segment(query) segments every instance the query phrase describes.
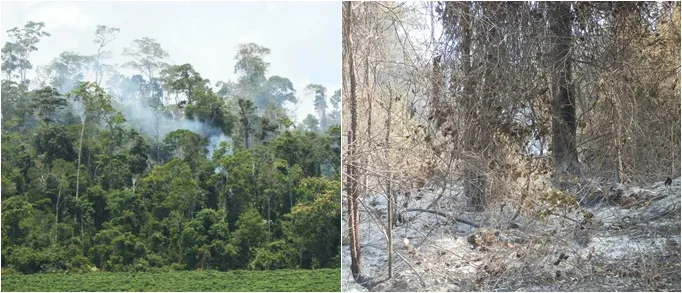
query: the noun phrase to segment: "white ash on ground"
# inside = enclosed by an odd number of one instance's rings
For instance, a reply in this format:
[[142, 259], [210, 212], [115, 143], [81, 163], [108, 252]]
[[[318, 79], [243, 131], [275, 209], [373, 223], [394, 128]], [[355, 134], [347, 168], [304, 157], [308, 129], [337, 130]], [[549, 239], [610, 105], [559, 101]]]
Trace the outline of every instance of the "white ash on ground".
[[[542, 220], [520, 216], [515, 219], [518, 229], [505, 225], [512, 216], [504, 213], [477, 213], [466, 208], [459, 186], [447, 191], [435, 207], [430, 208], [448, 215], [450, 219], [432, 213], [413, 211], [406, 212], [402, 205], [404, 198], [398, 197], [398, 211], [406, 220], [393, 229], [394, 257], [394, 277], [392, 282], [382, 282], [371, 289], [375, 291], [517, 291], [553, 291], [680, 290], [680, 178], [667, 187], [660, 182], [648, 186], [630, 187], [620, 186], [623, 196], [636, 197], [637, 203], [626, 207], [605, 202], [585, 209], [594, 215], [590, 224], [582, 225], [579, 213], [572, 215], [573, 221], [567, 221], [564, 217], [550, 216]], [[363, 198], [360, 207], [361, 218], [360, 239], [364, 274], [380, 281], [387, 277], [386, 196], [374, 195]], [[347, 221], [341, 226], [344, 234], [342, 273], [343, 291], [368, 291], [355, 283], [350, 273], [350, 257], [347, 236]], [[421, 191], [420, 200], [414, 200], [414, 193], [406, 209], [425, 209], [439, 195], [438, 191]], [[481, 228], [454, 221], [452, 217], [478, 224]]]

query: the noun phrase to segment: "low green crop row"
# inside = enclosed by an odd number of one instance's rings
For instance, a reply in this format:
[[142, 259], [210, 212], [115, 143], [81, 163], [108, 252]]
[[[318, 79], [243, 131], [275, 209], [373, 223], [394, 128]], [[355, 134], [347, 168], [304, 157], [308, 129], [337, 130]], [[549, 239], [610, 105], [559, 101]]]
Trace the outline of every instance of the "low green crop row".
[[319, 291], [340, 291], [340, 269], [319, 269], [317, 270], [285, 270], [263, 271], [246, 271], [242, 270], [222, 272], [218, 271], [186, 271], [155, 273], [112, 273], [104, 272], [80, 274], [33, 274], [29, 275], [13, 274], [2, 274], [2, 291], [169, 291], [223, 291]]

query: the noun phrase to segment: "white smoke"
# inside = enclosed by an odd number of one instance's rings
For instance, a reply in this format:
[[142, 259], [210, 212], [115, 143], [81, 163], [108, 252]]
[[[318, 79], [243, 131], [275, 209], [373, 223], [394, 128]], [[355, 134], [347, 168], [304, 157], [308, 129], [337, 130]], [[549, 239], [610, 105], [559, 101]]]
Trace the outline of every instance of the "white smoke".
[[[128, 124], [137, 129], [146, 135], [153, 138], [159, 142], [163, 141], [164, 137], [173, 131], [183, 129], [191, 131], [209, 139], [208, 151], [207, 156], [210, 160], [214, 151], [219, 147], [221, 142], [226, 142], [228, 153], [231, 153], [231, 146], [232, 140], [219, 129], [198, 121], [187, 119], [184, 115], [184, 110], [173, 105], [170, 105], [170, 114], [166, 111], [160, 111], [148, 105], [144, 100], [137, 95], [129, 97], [120, 97], [115, 96], [117, 92], [122, 93], [134, 93], [137, 89], [131, 88], [124, 88], [108, 91], [113, 95], [116, 102], [112, 103], [116, 109], [122, 113]], [[131, 87], [134, 85], [125, 83], [120, 85], [122, 87]]]
[[211, 155], [212, 157], [213, 152], [220, 147], [222, 142], [225, 142], [227, 145], [227, 154], [232, 154], [232, 150], [229, 146], [233, 143], [232, 142], [231, 138], [227, 136], [222, 133], [218, 134], [220, 135], [215, 135], [210, 137], [209, 140], [208, 153], [209, 159]]

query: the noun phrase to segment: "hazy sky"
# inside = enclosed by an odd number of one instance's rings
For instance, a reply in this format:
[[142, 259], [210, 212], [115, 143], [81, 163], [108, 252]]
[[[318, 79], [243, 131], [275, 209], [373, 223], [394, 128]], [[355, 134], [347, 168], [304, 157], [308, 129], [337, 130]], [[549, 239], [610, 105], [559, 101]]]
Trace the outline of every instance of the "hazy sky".
[[275, 75], [289, 78], [295, 86], [299, 100], [296, 117], [299, 122], [309, 113], [313, 113], [313, 97], [303, 90], [308, 83], [317, 83], [327, 87], [329, 96], [341, 86], [341, 2], [335, 2], [99, 2], [4, 2], [0, 3], [1, 15], [2, 44], [7, 41], [6, 31], [14, 27], [22, 27], [28, 21], [44, 22], [51, 37], [46, 37], [37, 45], [39, 50], [31, 54], [30, 61], [35, 65], [45, 65], [64, 51], [73, 51], [83, 54], [95, 54], [98, 46], [93, 43], [95, 26], [100, 24], [120, 28], [117, 39], [106, 47], [114, 53], [114, 57], [108, 62], [121, 64], [129, 60], [120, 55], [124, 47], [129, 47], [134, 39], [149, 37], [157, 40], [170, 56], [168, 63], [173, 64], [190, 63], [205, 78], [210, 79], [213, 86], [218, 81], [237, 80], [234, 71], [236, 47], [238, 43], [253, 42], [271, 49], [271, 54], [265, 59], [272, 65], [266, 76]]

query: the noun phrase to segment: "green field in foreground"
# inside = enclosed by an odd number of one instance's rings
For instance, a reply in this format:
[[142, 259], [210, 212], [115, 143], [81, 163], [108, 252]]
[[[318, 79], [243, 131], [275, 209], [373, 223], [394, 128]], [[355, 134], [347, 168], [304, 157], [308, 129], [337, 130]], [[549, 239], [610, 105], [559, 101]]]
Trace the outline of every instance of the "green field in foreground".
[[317, 270], [295, 270], [251, 271], [241, 270], [224, 272], [214, 271], [184, 271], [153, 273], [143, 272], [110, 273], [103, 272], [80, 274], [38, 274], [26, 275], [14, 274], [2, 275], [2, 291], [172, 291], [301, 291], [340, 291], [340, 269], [319, 269]]

